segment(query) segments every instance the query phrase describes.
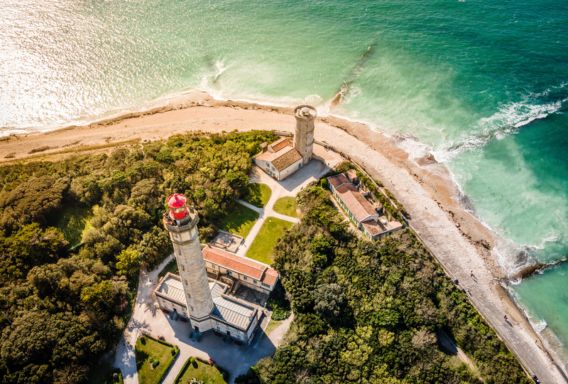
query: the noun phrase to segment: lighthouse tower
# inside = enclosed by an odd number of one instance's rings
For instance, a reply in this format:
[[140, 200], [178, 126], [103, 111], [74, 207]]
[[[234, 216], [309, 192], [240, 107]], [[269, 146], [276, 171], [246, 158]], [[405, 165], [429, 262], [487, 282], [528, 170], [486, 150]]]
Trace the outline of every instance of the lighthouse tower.
[[317, 112], [314, 107], [307, 105], [299, 105], [295, 110], [296, 125], [294, 139], [294, 148], [299, 152], [302, 157], [304, 166], [312, 159], [314, 136], [314, 121], [317, 116]]
[[167, 200], [168, 212], [165, 213], [163, 222], [170, 235], [186, 300], [188, 316], [196, 330], [203, 332], [211, 328], [210, 315], [214, 306], [199, 240], [197, 227], [198, 219], [197, 213], [187, 206], [185, 196], [181, 194], [172, 194]]

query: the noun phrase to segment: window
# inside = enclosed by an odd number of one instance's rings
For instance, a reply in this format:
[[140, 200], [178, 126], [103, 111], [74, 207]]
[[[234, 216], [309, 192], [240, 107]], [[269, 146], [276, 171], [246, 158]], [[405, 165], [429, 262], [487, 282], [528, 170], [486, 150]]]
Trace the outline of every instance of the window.
[[185, 271], [185, 268], [183, 264], [180, 264], [181, 270], [184, 271]]
[[232, 272], [228, 270], [227, 273], [227, 275], [232, 276]]
[[183, 281], [185, 286], [186, 285], [187, 287], [188, 283], [187, 280], [185, 278]]

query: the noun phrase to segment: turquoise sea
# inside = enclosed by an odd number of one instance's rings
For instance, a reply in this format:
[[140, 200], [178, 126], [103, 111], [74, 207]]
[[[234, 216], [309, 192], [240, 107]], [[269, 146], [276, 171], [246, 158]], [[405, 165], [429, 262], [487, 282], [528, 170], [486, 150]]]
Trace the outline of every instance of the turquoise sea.
[[[533, 258], [550, 263], [568, 256], [568, 2], [555, 0], [339, 1], [190, 1], [75, 1], [5, 0], [0, 8], [0, 135], [39, 130], [85, 121], [123, 110], [143, 108], [157, 99], [198, 87], [219, 96], [285, 103], [328, 101], [344, 82], [351, 85], [344, 104], [333, 113], [369, 122], [373, 128], [410, 138], [428, 146], [439, 160], [448, 165], [479, 218], [507, 240], [499, 247], [501, 263], [512, 269], [520, 249]], [[535, 323], [551, 330], [568, 347], [568, 263], [563, 264], [522, 281], [512, 289]]]

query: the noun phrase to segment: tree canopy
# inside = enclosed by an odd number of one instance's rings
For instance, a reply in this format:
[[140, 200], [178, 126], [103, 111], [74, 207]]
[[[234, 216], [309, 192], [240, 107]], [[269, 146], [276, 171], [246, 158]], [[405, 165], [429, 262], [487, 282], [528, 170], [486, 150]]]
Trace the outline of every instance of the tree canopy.
[[[300, 192], [299, 202], [304, 214], [300, 224], [281, 239], [276, 249], [275, 266], [279, 271], [296, 316], [288, 336], [289, 342], [278, 349], [273, 357], [260, 362], [241, 382], [284, 383], [460, 383], [529, 383], [528, 379], [514, 357], [470, 304], [462, 291], [458, 290], [412, 233], [408, 231], [374, 242], [359, 238], [351, 231], [333, 206], [326, 191], [317, 185]], [[472, 371], [455, 357], [442, 351], [438, 341], [442, 334], [450, 336], [474, 362], [479, 372]]]
[[[78, 156], [59, 161], [20, 163], [0, 167], [0, 383], [84, 383], [90, 369], [100, 356], [115, 345], [127, 321], [131, 299], [135, 291], [139, 267], [151, 267], [159, 263], [171, 250], [171, 244], [161, 222], [165, 197], [174, 192], [185, 193], [201, 215], [202, 238], [214, 232], [214, 220], [224, 214], [246, 191], [252, 156], [259, 150], [261, 143], [274, 138], [270, 132], [252, 132], [243, 134], [230, 133], [221, 135], [194, 134], [175, 136], [164, 142], [152, 142], [130, 147], [117, 148], [108, 153]], [[71, 249], [62, 229], [51, 227], [67, 206], [81, 206], [92, 212], [78, 248]]]

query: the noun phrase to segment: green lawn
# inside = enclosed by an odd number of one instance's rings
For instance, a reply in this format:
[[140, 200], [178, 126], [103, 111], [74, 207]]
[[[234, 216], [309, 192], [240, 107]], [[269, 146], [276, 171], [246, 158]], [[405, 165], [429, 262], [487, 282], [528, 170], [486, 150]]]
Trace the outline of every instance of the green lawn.
[[251, 245], [246, 255], [246, 256], [268, 264], [273, 263], [273, 250], [278, 240], [293, 224], [283, 220], [272, 217], [268, 217], [261, 228], [258, 234]]
[[269, 200], [272, 192], [269, 186], [265, 184], [259, 183], [253, 183], [249, 184], [247, 192], [245, 196], [244, 195], [244, 200], [260, 208], [264, 207]]
[[199, 380], [207, 384], [226, 384], [227, 382], [223, 377], [222, 373], [214, 366], [205, 363], [201, 361], [190, 357], [191, 363], [189, 360], [184, 367], [183, 375], [176, 380], [176, 384], [189, 384], [192, 378]]
[[258, 217], [258, 213], [240, 204], [236, 203], [235, 206], [228, 215], [221, 219], [216, 225], [221, 229], [231, 233], [236, 234], [245, 238], [250, 231]]
[[91, 216], [91, 209], [79, 205], [67, 205], [58, 217], [54, 225], [62, 231], [65, 237], [69, 242], [70, 247], [74, 247], [81, 243], [83, 233], [88, 225], [88, 221]]
[[274, 211], [289, 216], [294, 217], [298, 217], [296, 198], [291, 196], [282, 197], [277, 200], [274, 205]]
[[[138, 373], [140, 384], [156, 384], [160, 383], [165, 373], [173, 362], [175, 357], [172, 353], [174, 347], [167, 343], [156, 340], [147, 336], [143, 336], [137, 339], [135, 348]], [[160, 363], [156, 366], [152, 367], [152, 361], [157, 361]]]

